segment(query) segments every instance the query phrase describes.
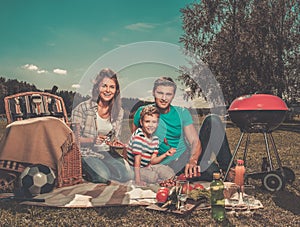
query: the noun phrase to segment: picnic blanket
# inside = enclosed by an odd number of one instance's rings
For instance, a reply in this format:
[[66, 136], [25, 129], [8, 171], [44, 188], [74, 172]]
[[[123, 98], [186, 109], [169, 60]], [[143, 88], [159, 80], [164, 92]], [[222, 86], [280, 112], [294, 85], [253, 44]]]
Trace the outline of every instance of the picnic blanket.
[[[56, 207], [98, 207], [109, 206], [132, 205], [148, 205], [156, 202], [155, 199], [156, 193], [149, 188], [138, 188], [132, 185], [127, 185], [112, 183], [109, 185], [86, 182], [84, 183], [66, 187], [58, 188], [54, 189], [52, 192], [48, 193], [41, 194], [29, 199], [13, 198], [19, 200], [22, 204], [31, 205], [43, 206]], [[8, 197], [13, 195], [11, 194], [6, 196]], [[5, 198], [3, 194], [2, 198]]]
[[[134, 186], [131, 181], [121, 185], [119, 182], [113, 182], [109, 185], [103, 184], [97, 184], [89, 182], [85, 182], [80, 184], [54, 189], [52, 192], [38, 195], [32, 198], [21, 198], [15, 197], [13, 193], [4, 193], [0, 194], [0, 200], [11, 199], [16, 200], [25, 205], [46, 206], [51, 207], [74, 208], [105, 207], [112, 206], [135, 205], [144, 206], [148, 209], [164, 212], [172, 212], [176, 214], [184, 214], [190, 212], [195, 209], [200, 210], [211, 209], [210, 204], [191, 200], [188, 204], [186, 212], [168, 210], [168, 208], [162, 208], [156, 204], [156, 192], [160, 186], [156, 184], [151, 185], [142, 188]], [[233, 210], [246, 211], [247, 207], [246, 204], [239, 204], [238, 210], [227, 198], [225, 201], [225, 206], [226, 210]], [[255, 200], [255, 203], [251, 205], [250, 209], [253, 210], [264, 208], [262, 204], [259, 200]], [[209, 187], [209, 182], [201, 182], [205, 187]]]

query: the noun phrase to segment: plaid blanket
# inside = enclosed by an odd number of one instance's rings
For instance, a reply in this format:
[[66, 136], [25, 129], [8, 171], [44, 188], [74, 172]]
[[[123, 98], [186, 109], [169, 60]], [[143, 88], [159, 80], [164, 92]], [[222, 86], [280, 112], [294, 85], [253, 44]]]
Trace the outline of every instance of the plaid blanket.
[[125, 185], [114, 183], [109, 184], [111, 185], [100, 184], [96, 184], [88, 182], [71, 186], [54, 189], [52, 192], [38, 195], [31, 199], [26, 201], [22, 201], [21, 204], [42, 206], [59, 207], [96, 207], [109, 206], [132, 205], [147, 205], [155, 203], [155, 197], [156, 195], [154, 191], [148, 188], [136, 188], [130, 185]]

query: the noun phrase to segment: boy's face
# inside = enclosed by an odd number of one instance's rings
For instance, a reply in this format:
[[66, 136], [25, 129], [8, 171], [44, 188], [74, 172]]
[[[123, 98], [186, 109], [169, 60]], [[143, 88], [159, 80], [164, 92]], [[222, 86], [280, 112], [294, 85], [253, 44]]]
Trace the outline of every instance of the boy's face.
[[143, 132], [145, 133], [147, 137], [149, 137], [154, 133], [157, 128], [159, 119], [157, 114], [152, 114], [154, 115], [145, 115], [143, 119], [143, 120], [140, 121], [140, 123], [142, 127]]

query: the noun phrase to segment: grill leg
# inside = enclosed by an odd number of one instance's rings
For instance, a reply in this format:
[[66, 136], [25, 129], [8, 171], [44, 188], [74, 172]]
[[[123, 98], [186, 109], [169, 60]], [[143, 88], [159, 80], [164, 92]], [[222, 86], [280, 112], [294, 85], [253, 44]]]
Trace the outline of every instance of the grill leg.
[[271, 142], [274, 152], [277, 162], [278, 166], [279, 167], [281, 172], [283, 176], [284, 178], [285, 176], [285, 175], [282, 165], [281, 160], [279, 156], [278, 151], [275, 144], [274, 139], [271, 132], [270, 134], [269, 132], [269, 135]]
[[247, 149], [250, 142], [250, 133], [248, 133], [247, 136], [245, 145], [244, 154], [243, 155], [244, 165], [247, 166], [246, 158], [247, 156]]
[[266, 148], [268, 159], [268, 161], [270, 165], [270, 169], [272, 172], [273, 168], [273, 165], [271, 157], [270, 152], [269, 144], [267, 134], [265, 131], [264, 134], [263, 132], [265, 142]]
[[228, 174], [231, 166], [232, 166], [234, 160], [236, 155], [241, 143], [245, 133], [243, 132], [242, 132], [239, 140], [234, 152], [230, 162], [228, 166], [227, 170], [224, 177], [224, 180], [226, 180]]

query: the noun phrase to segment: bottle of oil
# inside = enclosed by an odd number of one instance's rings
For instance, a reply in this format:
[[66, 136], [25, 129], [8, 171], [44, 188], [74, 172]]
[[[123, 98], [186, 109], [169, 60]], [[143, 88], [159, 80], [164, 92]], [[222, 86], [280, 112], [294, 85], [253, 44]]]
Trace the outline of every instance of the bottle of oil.
[[225, 201], [223, 192], [224, 190], [224, 185], [220, 178], [220, 173], [213, 173], [213, 180], [211, 184], [210, 183], [211, 199], [211, 212], [212, 218], [218, 222], [220, 222], [224, 221], [226, 216], [225, 213]]

